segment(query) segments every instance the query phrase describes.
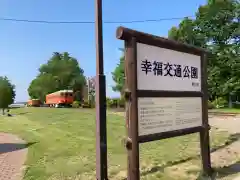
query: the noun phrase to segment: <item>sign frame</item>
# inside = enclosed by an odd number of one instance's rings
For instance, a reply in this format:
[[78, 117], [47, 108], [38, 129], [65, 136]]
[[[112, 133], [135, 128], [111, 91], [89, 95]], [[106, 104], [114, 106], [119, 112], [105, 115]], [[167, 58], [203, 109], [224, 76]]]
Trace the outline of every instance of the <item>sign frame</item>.
[[[208, 104], [207, 81], [207, 52], [206, 50], [171, 40], [131, 29], [120, 26], [117, 28], [116, 35], [117, 39], [124, 40], [125, 52], [125, 87], [126, 111], [126, 117], [127, 139], [125, 144], [128, 154], [128, 180], [140, 180], [139, 161], [139, 144], [148, 142], [195, 133], [200, 133], [200, 143], [203, 172], [209, 176], [212, 174], [210, 155], [209, 132], [210, 128], [208, 121]], [[137, 87], [137, 43], [141, 43], [144, 44], [186, 53], [200, 56], [201, 70], [201, 91], [166, 91], [138, 90]], [[190, 128], [147, 135], [138, 136], [138, 98], [142, 97], [183, 97], [201, 97], [202, 101], [202, 126]]]

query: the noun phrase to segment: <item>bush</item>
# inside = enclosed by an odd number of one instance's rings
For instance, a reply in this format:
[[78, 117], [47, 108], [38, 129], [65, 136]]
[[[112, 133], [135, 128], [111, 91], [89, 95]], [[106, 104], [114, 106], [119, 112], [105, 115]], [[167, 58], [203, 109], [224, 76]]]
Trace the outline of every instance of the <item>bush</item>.
[[110, 108], [112, 103], [112, 99], [108, 97], [106, 99], [106, 103], [107, 107], [109, 107]]
[[95, 102], [91, 102], [91, 108], [95, 108]]
[[209, 100], [208, 101], [208, 109], [213, 109], [214, 107], [213, 103]]
[[114, 98], [113, 101], [113, 108], [118, 108], [119, 98]]
[[116, 98], [110, 99], [112, 98], [107, 98], [107, 107], [110, 108], [117, 108], [118, 106], [118, 99]]
[[120, 98], [118, 101], [118, 106], [121, 108], [125, 108], [125, 99], [124, 98]]
[[108, 108], [124, 108], [125, 106], [125, 102], [124, 98], [111, 98], [113, 99], [109, 98], [106, 98], [106, 103]]
[[72, 107], [75, 108], [79, 108], [81, 103], [79, 101], [75, 101], [72, 103]]
[[82, 107], [85, 108], [91, 108], [91, 104], [87, 101], [85, 101], [84, 103], [83, 101]]
[[240, 108], [240, 104], [236, 103], [235, 104], [234, 102], [232, 107], [238, 109]]
[[216, 108], [222, 108], [228, 105], [226, 104], [228, 103], [226, 99], [222, 97], [218, 97], [220, 98], [216, 98], [212, 103], [215, 109]]

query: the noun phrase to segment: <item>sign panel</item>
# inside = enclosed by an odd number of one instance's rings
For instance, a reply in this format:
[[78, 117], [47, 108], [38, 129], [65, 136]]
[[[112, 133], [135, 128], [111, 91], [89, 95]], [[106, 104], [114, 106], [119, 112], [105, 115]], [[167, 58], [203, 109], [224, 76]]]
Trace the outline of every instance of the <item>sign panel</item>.
[[126, 85], [126, 100], [128, 103], [127, 110], [127, 121], [128, 139], [125, 145], [128, 151], [128, 179], [140, 180], [139, 161], [139, 143], [143, 143], [173, 137], [199, 132], [200, 136], [201, 153], [204, 173], [211, 175], [212, 171], [211, 166], [210, 154], [207, 100], [207, 52], [203, 49], [184, 44], [164, 38], [122, 27], [118, 27], [117, 34], [118, 39], [124, 40], [126, 49], [125, 53], [126, 61], [125, 65]]
[[181, 97], [176, 98], [170, 97], [172, 98], [159, 97], [155, 98], [145, 97], [143, 98], [138, 98], [138, 132], [139, 136], [154, 134], [164, 132], [178, 130], [186, 129], [187, 128], [198, 127], [202, 125], [202, 102], [201, 97]]
[[196, 55], [186, 53], [168, 49], [158, 47], [145, 44], [137, 43], [137, 90], [153, 90], [176, 91], [201, 91], [201, 57]]

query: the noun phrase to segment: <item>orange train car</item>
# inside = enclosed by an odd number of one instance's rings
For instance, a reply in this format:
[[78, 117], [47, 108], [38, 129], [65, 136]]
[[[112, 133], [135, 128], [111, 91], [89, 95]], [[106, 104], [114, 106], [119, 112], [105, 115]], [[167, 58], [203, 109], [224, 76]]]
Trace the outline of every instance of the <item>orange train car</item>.
[[60, 106], [71, 105], [73, 102], [74, 101], [73, 92], [72, 90], [59, 90], [61, 91], [57, 91], [53, 93], [51, 93], [47, 95], [46, 96], [46, 103], [44, 103], [50, 106], [58, 107], [60, 104]]
[[32, 106], [34, 107], [38, 107], [42, 104], [41, 103], [40, 99], [31, 99], [27, 102], [27, 106], [31, 106], [30, 107]]

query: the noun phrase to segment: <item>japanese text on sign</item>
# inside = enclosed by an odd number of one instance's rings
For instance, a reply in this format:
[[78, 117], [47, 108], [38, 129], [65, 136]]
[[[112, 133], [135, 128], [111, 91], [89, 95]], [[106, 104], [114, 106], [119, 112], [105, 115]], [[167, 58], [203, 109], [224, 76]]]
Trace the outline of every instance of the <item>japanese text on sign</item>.
[[170, 90], [177, 91], [201, 91], [201, 67], [200, 56], [185, 53], [176, 51], [143, 44], [137, 43], [137, 55], [138, 89], [143, 90], [163, 90], [172, 91]]
[[176, 77], [180, 77], [189, 78], [198, 79], [198, 68], [196, 67], [183, 66], [183, 68], [181, 64], [170, 64], [169, 62], [165, 63], [157, 61], [155, 61], [152, 63], [147, 59], [141, 61], [141, 68], [143, 72], [145, 72], [146, 75], [151, 72], [155, 75], [160, 76], [168, 76], [172, 77], [172, 76]]
[[183, 129], [194, 127], [202, 126], [202, 104], [201, 97], [183, 97], [181, 98], [138, 98], [138, 115], [139, 119], [138, 121], [139, 131], [139, 135], [146, 135], [158, 133]]

